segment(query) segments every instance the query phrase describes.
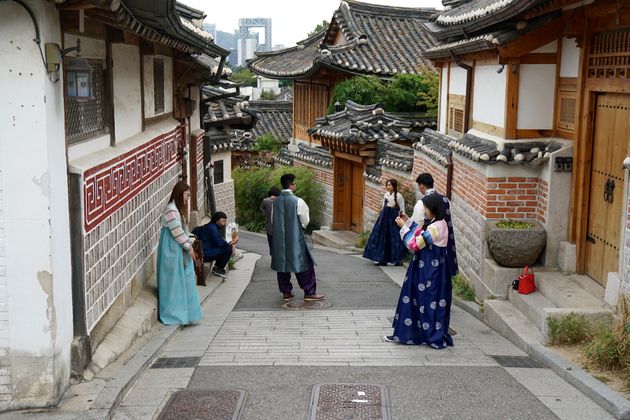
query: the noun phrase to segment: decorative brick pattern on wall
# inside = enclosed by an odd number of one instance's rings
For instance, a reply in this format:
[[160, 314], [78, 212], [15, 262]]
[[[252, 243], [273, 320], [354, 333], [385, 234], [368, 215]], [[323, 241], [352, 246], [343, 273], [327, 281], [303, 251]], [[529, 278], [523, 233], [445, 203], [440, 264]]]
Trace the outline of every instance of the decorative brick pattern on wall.
[[119, 295], [128, 285], [134, 276], [152, 254], [158, 243], [161, 226], [160, 216], [181, 173], [180, 165], [172, 167], [92, 230], [84, 238], [86, 252], [84, 257], [87, 322], [90, 331]]
[[197, 177], [197, 205], [200, 215], [205, 212], [206, 204], [205, 182], [204, 179], [203, 152], [203, 132], [196, 138], [196, 153], [197, 171], [196, 169]]
[[116, 158], [85, 171], [83, 188], [84, 200], [84, 263], [85, 299], [88, 330], [92, 329], [152, 254], [159, 240], [160, 215], [182, 170], [177, 158], [177, 148], [183, 137], [182, 128], [178, 127]]
[[8, 283], [6, 273], [5, 230], [4, 232], [5, 220], [4, 214], [3, 181], [3, 173], [0, 168], [0, 403], [9, 402], [12, 394], [11, 387], [12, 382], [10, 360], [8, 356], [9, 352], [9, 322], [8, 299]]
[[229, 181], [224, 182], [220, 184], [215, 184], [214, 187], [215, 199], [217, 211], [221, 211], [225, 212], [228, 218], [227, 220], [229, 224], [230, 223], [235, 221], [235, 204], [234, 185], [234, 181], [230, 179]]

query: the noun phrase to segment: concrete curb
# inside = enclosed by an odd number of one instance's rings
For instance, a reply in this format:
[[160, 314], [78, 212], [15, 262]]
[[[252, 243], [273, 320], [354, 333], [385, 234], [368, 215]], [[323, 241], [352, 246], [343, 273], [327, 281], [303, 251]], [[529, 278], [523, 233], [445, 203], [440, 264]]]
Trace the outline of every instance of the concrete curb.
[[457, 296], [453, 295], [452, 300], [453, 304], [454, 304], [458, 307], [477, 319], [483, 322], [483, 313], [479, 310], [483, 307], [475, 302], [469, 301], [465, 301], [458, 298]]
[[591, 399], [617, 419], [630, 419], [630, 401], [604, 384], [582, 369], [574, 365], [558, 354], [538, 343], [533, 343], [528, 346], [528, 353], [535, 359], [553, 371]]

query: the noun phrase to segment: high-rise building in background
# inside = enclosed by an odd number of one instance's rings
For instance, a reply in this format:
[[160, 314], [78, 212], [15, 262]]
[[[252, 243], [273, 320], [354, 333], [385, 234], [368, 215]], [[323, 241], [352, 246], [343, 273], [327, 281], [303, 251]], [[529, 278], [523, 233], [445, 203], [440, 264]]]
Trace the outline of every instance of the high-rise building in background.
[[[272, 20], [269, 18], [243, 18], [239, 20], [239, 28], [232, 33], [217, 30], [216, 24], [206, 23], [203, 24], [203, 29], [212, 34], [216, 44], [226, 49], [231, 51], [228, 61], [231, 66], [243, 66], [248, 59], [253, 58], [256, 51], [272, 51]], [[260, 42], [261, 34], [257, 31], [253, 31], [249, 29], [264, 29], [264, 43]]]

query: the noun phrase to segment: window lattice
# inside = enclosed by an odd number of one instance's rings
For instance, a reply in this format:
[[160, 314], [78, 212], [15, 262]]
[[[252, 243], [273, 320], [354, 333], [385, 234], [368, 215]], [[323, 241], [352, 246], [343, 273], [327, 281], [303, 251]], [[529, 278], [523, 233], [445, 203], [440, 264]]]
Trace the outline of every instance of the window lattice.
[[153, 62], [154, 82], [154, 93], [155, 115], [160, 114], [164, 112], [164, 62], [162, 58], [154, 58]]
[[214, 165], [214, 171], [213, 176], [214, 180], [214, 184], [220, 184], [224, 182], [224, 161], [222, 160], [218, 160], [213, 163]]
[[74, 143], [88, 138], [93, 137], [107, 133], [107, 120], [104, 107], [105, 102], [104, 97], [104, 71], [101, 63], [90, 63], [92, 68], [93, 98], [81, 98], [67, 97], [66, 127], [66, 135], [69, 144]]

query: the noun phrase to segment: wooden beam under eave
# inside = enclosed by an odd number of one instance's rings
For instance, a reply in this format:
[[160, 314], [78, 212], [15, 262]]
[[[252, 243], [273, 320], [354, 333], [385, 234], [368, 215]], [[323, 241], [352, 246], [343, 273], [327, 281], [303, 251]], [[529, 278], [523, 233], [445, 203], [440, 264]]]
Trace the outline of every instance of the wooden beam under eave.
[[509, 43], [504, 46], [499, 47], [499, 52], [502, 58], [518, 58], [530, 53], [532, 51], [560, 38], [564, 35], [566, 20], [563, 16], [521, 37], [514, 41]]
[[509, 61], [506, 69], [507, 73], [506, 78], [506, 100], [505, 121], [504, 125], [505, 129], [505, 139], [517, 139], [518, 102], [519, 94], [519, 74], [520, 70], [519, 65], [520, 64], [518, 59], [513, 59]]

